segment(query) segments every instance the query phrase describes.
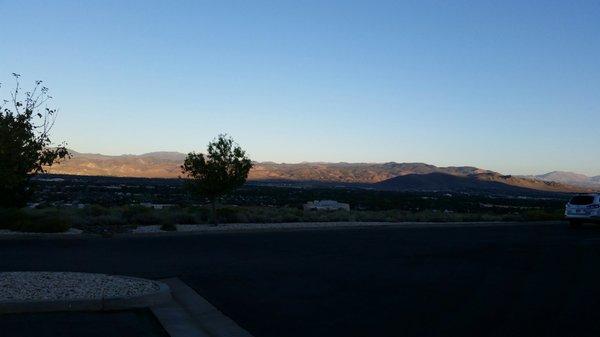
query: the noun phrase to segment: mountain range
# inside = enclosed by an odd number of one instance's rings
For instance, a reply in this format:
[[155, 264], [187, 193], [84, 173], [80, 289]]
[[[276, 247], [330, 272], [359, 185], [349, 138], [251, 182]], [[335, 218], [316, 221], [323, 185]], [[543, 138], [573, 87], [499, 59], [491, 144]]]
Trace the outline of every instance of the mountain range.
[[[389, 190], [429, 190], [444, 191], [471, 190], [516, 192], [531, 191], [566, 192], [583, 192], [600, 189], [600, 177], [590, 177], [564, 172], [554, 172], [538, 176], [512, 176], [470, 166], [442, 167], [421, 163], [341, 163], [307, 162], [290, 164], [267, 162], [256, 162], [248, 177], [250, 181], [278, 183], [303, 183], [353, 186]], [[72, 158], [48, 168], [48, 172], [55, 174], [158, 178], [176, 178], [182, 175], [180, 167], [186, 155], [178, 152], [153, 152], [140, 155], [126, 155], [114, 156], [72, 152]]]
[[531, 178], [540, 180], [545, 181], [552, 181], [570, 185], [583, 187], [596, 189], [600, 189], [600, 176], [594, 176], [590, 177], [585, 175], [571, 172], [559, 171], [555, 171], [544, 174], [532, 176], [523, 176], [526, 178]]

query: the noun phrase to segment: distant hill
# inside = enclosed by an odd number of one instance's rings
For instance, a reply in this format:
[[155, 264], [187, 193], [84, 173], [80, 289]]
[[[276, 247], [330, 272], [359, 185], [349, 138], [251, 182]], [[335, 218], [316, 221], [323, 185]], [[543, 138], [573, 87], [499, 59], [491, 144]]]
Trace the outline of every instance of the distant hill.
[[488, 172], [465, 175], [452, 175], [441, 173], [419, 174], [414, 174], [396, 177], [374, 184], [377, 189], [401, 191], [411, 190], [422, 191], [480, 191], [510, 193], [516, 193], [516, 194], [534, 191], [555, 192], [584, 192], [583, 188], [557, 183], [503, 175], [493, 172]]
[[524, 176], [527, 178], [539, 180], [544, 181], [551, 181], [566, 184], [587, 188], [600, 189], [600, 176], [589, 177], [585, 175], [572, 172], [558, 171], [554, 171], [549, 173], [533, 176]]
[[[586, 185], [576, 185], [533, 177], [523, 177], [507, 176], [491, 171], [470, 166], [450, 167], [442, 167], [421, 163], [310, 163], [282, 164], [270, 162], [256, 163], [249, 176], [249, 180], [267, 182], [290, 182], [295, 183], [308, 182], [330, 186], [331, 184], [366, 187], [389, 190], [508, 190], [517, 192], [521, 189], [558, 192], [587, 191]], [[129, 177], [166, 178], [178, 178], [181, 174], [180, 167], [186, 154], [175, 152], [155, 152], [138, 155], [127, 155], [113, 156], [73, 152], [73, 158], [49, 168], [49, 173], [63, 174]], [[557, 179], [554, 175], [546, 179]]]
[[73, 157], [49, 168], [48, 173], [82, 175], [110, 176], [127, 177], [168, 178], [175, 178], [179, 176], [181, 171], [180, 166], [185, 158], [185, 154], [174, 152], [156, 152], [139, 155], [125, 155], [113, 156], [98, 154], [79, 153], [71, 151]]
[[[280, 180], [303, 181], [341, 182], [352, 183], [374, 183], [402, 175], [414, 174], [445, 173], [453, 175], [465, 175], [490, 172], [473, 167], [438, 167], [422, 163], [314, 163], [280, 164], [272, 162], [256, 163], [250, 174], [250, 180]], [[175, 178], [180, 176], [180, 167], [186, 155], [178, 152], [154, 152], [138, 155], [126, 155], [114, 156], [73, 152], [72, 158], [49, 168], [50, 173], [64, 174], [162, 178]]]
[[375, 183], [399, 176], [414, 174], [444, 173], [451, 175], [466, 175], [480, 173], [491, 172], [473, 167], [438, 167], [422, 163], [400, 163], [391, 162], [387, 163], [310, 163], [288, 164], [264, 163], [257, 163], [251, 172], [250, 178], [256, 180], [288, 180], [311, 181], [335, 182], [354, 183]]

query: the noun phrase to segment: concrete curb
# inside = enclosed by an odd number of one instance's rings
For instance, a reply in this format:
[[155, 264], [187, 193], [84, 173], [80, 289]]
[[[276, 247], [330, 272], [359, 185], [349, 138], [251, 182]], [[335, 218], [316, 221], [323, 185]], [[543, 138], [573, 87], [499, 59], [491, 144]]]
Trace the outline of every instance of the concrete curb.
[[[161, 282], [155, 281], [151, 281], [159, 285], [159, 290], [155, 292], [137, 296], [125, 297], [105, 297], [97, 299], [56, 300], [26, 301], [0, 301], [0, 314], [28, 313], [43, 312], [70, 311], [100, 311], [121, 310], [125, 309], [150, 307], [164, 303], [172, 299], [169, 286]], [[137, 279], [141, 278], [127, 277], [122, 278]]]
[[[241, 327], [234, 321], [225, 315], [196, 292], [178, 278], [160, 280], [170, 286], [172, 292], [173, 300], [171, 305], [164, 305], [150, 308], [163, 326], [172, 337], [187, 336], [236, 337], [252, 337], [252, 335]], [[190, 319], [197, 329], [193, 332], [189, 325]]]
[[173, 299], [163, 304], [151, 307], [151, 311], [161, 324], [164, 330], [168, 333], [170, 337], [212, 337], [207, 332], [200, 328], [190, 315], [185, 310], [182, 306]]
[[106, 311], [109, 310], [118, 310], [132, 308], [141, 308], [154, 306], [168, 301], [172, 299], [170, 287], [166, 284], [158, 281], [152, 281], [159, 285], [159, 290], [154, 293], [147, 294], [139, 296], [125, 298], [121, 297], [104, 298], [102, 301], [102, 310]]

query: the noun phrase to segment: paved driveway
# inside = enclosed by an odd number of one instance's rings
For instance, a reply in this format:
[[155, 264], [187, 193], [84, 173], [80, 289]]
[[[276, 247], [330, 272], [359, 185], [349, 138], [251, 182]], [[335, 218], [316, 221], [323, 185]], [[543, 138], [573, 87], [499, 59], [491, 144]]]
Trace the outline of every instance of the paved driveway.
[[154, 278], [178, 276], [257, 337], [316, 336], [599, 336], [600, 330], [600, 226], [571, 231], [564, 225], [525, 224], [516, 226], [498, 224], [490, 227], [414, 228], [390, 228], [233, 234], [213, 234], [192, 236], [67, 240], [44, 239], [0, 240], [0, 270], [62, 270], [112, 273]]
[[60, 312], [25, 314], [14, 314], [0, 315], [1, 335], [15, 337], [120, 337], [169, 337], [150, 310], [130, 310], [128, 311], [104, 312]]

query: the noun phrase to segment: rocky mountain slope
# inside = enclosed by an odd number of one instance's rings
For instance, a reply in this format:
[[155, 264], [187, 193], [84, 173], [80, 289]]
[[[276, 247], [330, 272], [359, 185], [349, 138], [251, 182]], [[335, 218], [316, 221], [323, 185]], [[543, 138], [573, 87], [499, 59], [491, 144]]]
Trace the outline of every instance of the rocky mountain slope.
[[177, 178], [181, 173], [180, 166], [185, 158], [185, 154], [174, 152], [156, 152], [139, 155], [127, 155], [113, 156], [98, 154], [90, 154], [71, 151], [73, 157], [53, 166], [48, 169], [48, 173], [63, 174], [105, 176], [134, 177], [161, 178]]
[[[256, 163], [250, 174], [250, 180], [277, 180], [339, 182], [354, 183], [374, 183], [402, 175], [415, 174], [442, 173], [453, 175], [465, 175], [491, 172], [473, 167], [441, 167], [420, 163], [309, 163], [281, 164], [269, 162]], [[49, 168], [49, 173], [64, 174], [162, 178], [175, 178], [181, 175], [180, 166], [185, 158], [185, 154], [176, 152], [155, 152], [138, 155], [127, 155], [113, 156], [73, 152], [72, 158]]]
[[[256, 163], [249, 176], [249, 180], [276, 182], [300, 182], [333, 183], [366, 186], [389, 190], [427, 190], [488, 189], [492, 190], [517, 188], [558, 192], [567, 192], [586, 191], [583, 185], [571, 186], [573, 185], [531, 177], [506, 176], [492, 171], [467, 166], [461, 167], [442, 167], [421, 163], [311, 163], [281, 164], [269, 162]], [[49, 173], [62, 174], [160, 178], [175, 178], [181, 175], [180, 167], [186, 154], [175, 152], [156, 152], [139, 155], [110, 156], [98, 154], [88, 154], [73, 152], [72, 158], [49, 168]]]

